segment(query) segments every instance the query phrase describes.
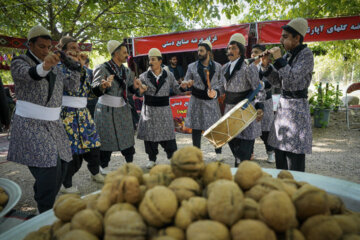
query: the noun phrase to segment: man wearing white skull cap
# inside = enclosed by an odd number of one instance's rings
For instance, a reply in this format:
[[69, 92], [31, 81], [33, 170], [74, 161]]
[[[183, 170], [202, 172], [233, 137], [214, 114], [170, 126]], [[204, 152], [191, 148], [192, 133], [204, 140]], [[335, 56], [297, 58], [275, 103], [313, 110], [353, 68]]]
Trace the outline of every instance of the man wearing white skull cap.
[[269, 81], [274, 86], [281, 88], [282, 92], [274, 122], [269, 135], [268, 143], [275, 148], [275, 153], [276, 167], [279, 169], [286, 169], [300, 171], [305, 171], [305, 154], [310, 154], [312, 151], [312, 137], [311, 120], [309, 108], [309, 104], [307, 98], [308, 88], [311, 82], [314, 65], [314, 60], [312, 51], [303, 43], [308, 27], [307, 19], [301, 18], [297, 18], [292, 20], [286, 25], [282, 26], [283, 29], [280, 41], [287, 52], [283, 57], [279, 47], [273, 48], [264, 52], [271, 54], [275, 60], [271, 66], [268, 62], [263, 62], [264, 67], [263, 72], [264, 79]]

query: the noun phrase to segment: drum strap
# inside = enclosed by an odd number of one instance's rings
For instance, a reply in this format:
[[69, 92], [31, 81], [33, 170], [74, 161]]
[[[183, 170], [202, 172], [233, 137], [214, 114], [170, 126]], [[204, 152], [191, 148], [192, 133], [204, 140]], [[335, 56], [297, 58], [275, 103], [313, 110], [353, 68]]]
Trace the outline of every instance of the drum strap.
[[144, 104], [148, 106], [160, 107], [165, 106], [169, 106], [169, 96], [155, 97], [156, 96], [144, 95], [145, 99]]
[[258, 93], [261, 89], [262, 88], [262, 84], [260, 82], [258, 86], [255, 90], [254, 90], [247, 96], [248, 102], [241, 107], [243, 110], [247, 108], [249, 103], [251, 103], [254, 98]]
[[246, 98], [252, 91], [250, 90], [242, 92], [235, 92], [225, 91], [225, 101], [224, 99], [225, 104], [236, 104], [240, 102]]
[[200, 99], [205, 100], [214, 100], [207, 95], [207, 91], [199, 89], [193, 86], [192, 89], [192, 95]]
[[287, 91], [283, 89], [282, 90], [281, 96], [284, 98], [289, 99], [299, 99], [303, 98], [307, 99], [308, 97], [308, 89], [306, 89], [295, 91]]

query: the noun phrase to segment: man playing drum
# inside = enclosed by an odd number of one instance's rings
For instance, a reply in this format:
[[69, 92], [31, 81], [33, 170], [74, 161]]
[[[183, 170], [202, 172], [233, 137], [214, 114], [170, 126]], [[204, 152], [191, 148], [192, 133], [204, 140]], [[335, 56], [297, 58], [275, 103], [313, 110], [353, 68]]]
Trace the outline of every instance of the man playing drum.
[[[212, 44], [207, 40], [198, 43], [198, 56], [199, 60], [189, 65], [185, 77], [185, 81], [190, 81], [192, 84], [192, 94], [189, 102], [187, 114], [185, 121], [185, 126], [192, 129], [192, 137], [193, 145], [201, 149], [201, 135], [202, 131], [207, 129], [217, 122], [221, 116], [219, 104], [217, 99], [222, 93], [220, 91], [225, 77], [221, 73], [221, 65], [211, 59]], [[221, 148], [215, 150], [217, 154], [217, 160], [223, 160], [221, 156]], [[209, 71], [209, 83], [208, 85], [204, 69]]]
[[[222, 74], [225, 78], [223, 86], [226, 96], [224, 101], [225, 103], [225, 113], [231, 110], [235, 105], [248, 97], [251, 93], [254, 90], [259, 86], [260, 82], [258, 69], [254, 64], [248, 65], [244, 64], [245, 48], [245, 39], [242, 34], [236, 33], [232, 35], [228, 44], [228, 59], [231, 60], [222, 67]], [[242, 161], [250, 159], [255, 139], [261, 135], [261, 126], [259, 121], [262, 119], [263, 111], [262, 95], [258, 93], [257, 96], [256, 105], [253, 100], [251, 104], [255, 105], [255, 109], [257, 109], [257, 116], [256, 121], [254, 121], [243, 131], [229, 142], [229, 146], [235, 158], [235, 168]]]
[[[145, 150], [149, 157], [149, 163], [147, 164], [147, 168], [152, 168], [155, 164], [158, 152], [158, 145], [160, 144], [164, 149], [169, 160], [177, 149], [174, 129], [175, 129], [172, 113], [169, 103], [169, 97], [170, 89], [172, 89], [175, 94], [179, 94], [181, 91], [179, 85], [174, 76], [170, 71], [161, 67], [162, 63], [162, 56], [160, 51], [156, 48], [151, 48], [148, 54], [150, 67], [149, 69], [140, 75], [141, 86], [146, 86], [145, 89], [141, 87], [140, 93], [146, 89], [144, 96], [144, 103], [141, 110], [141, 114], [138, 129], [138, 139], [144, 140]], [[182, 88], [186, 88], [187, 84], [185, 83], [181, 83]]]
[[[263, 82], [265, 91], [261, 91], [265, 94], [264, 109], [263, 108], [264, 114], [263, 118], [261, 121], [261, 132], [262, 130], [261, 136], [260, 136], [265, 145], [267, 156], [268, 154], [267, 162], [269, 163], [273, 163], [275, 162], [274, 155], [274, 151], [273, 147], [268, 144], [268, 138], [271, 126], [272, 126], [274, 119], [273, 105], [272, 94], [272, 86], [268, 81], [264, 80]], [[251, 57], [253, 58], [260, 55], [262, 53], [266, 50], [265, 46], [258, 44], [254, 44], [251, 53]], [[262, 62], [260, 58], [253, 63], [257, 66], [257, 67], [260, 73], [260, 79], [262, 79], [261, 68]], [[266, 55], [267, 56], [261, 57], [264, 59], [270, 57]]]
[[306, 19], [302, 18], [292, 19], [287, 25], [282, 26], [283, 29], [280, 41], [287, 52], [283, 57], [279, 47], [275, 47], [264, 52], [272, 54], [275, 60], [274, 65], [269, 65], [269, 61], [263, 61], [264, 68], [263, 71], [264, 80], [268, 80], [273, 85], [281, 88], [282, 92], [279, 103], [273, 126], [272, 126], [268, 140], [269, 144], [275, 148], [275, 153], [276, 167], [279, 169], [286, 169], [300, 171], [305, 171], [305, 154], [311, 153], [312, 149], [312, 135], [310, 111], [307, 96], [308, 88], [312, 78], [312, 73], [314, 66], [313, 52], [302, 43], [308, 28], [308, 23]]

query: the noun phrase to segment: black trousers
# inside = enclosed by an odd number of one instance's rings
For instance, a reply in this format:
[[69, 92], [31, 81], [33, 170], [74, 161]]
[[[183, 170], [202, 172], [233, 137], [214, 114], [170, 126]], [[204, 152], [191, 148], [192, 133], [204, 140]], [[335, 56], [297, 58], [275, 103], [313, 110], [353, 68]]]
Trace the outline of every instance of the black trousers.
[[90, 151], [83, 154], [75, 155], [73, 155], [73, 159], [72, 161], [68, 163], [68, 166], [66, 174], [63, 183], [64, 187], [67, 188], [72, 187], [72, 179], [76, 172], [78, 172], [82, 165], [83, 160], [87, 161], [87, 165], [88, 169], [92, 175], [95, 175], [99, 173], [100, 157], [100, 149], [98, 148], [92, 148]]
[[[109, 161], [110, 163], [112, 151], [104, 151], [100, 150], [100, 166], [103, 168], [108, 167]], [[133, 156], [135, 153], [135, 149], [133, 145], [132, 147], [122, 150], [121, 151], [122, 155], [124, 156], [127, 163], [129, 163], [133, 161]]]
[[[262, 131], [262, 135], [260, 137], [264, 143], [265, 145], [266, 151], [269, 152], [273, 152], [274, 150], [274, 148], [272, 146], [268, 145], [268, 141], [269, 133], [271, 132], [267, 131]], [[254, 152], [254, 146], [253, 144], [252, 151], [252, 155]]]
[[268, 141], [269, 133], [271, 132], [267, 131], [262, 131], [262, 134], [260, 138], [261, 138], [265, 145], [266, 150], [267, 152], [271, 152], [275, 150], [274, 149], [272, 146], [268, 145]]
[[235, 167], [239, 166], [238, 165], [238, 161], [240, 162], [246, 160], [250, 160], [251, 155], [252, 153], [255, 140], [246, 140], [237, 138], [233, 138], [228, 144], [235, 158]]
[[278, 169], [282, 169], [300, 171], [304, 172], [305, 170], [305, 154], [297, 154], [280, 150], [279, 149], [275, 149], [275, 153], [276, 167]]
[[[200, 150], [201, 148], [201, 138], [202, 130], [192, 129], [192, 136], [193, 146], [195, 146], [199, 148]], [[222, 152], [222, 148], [219, 148], [215, 149], [215, 151], [218, 155], [219, 154]]]
[[34, 191], [34, 197], [37, 204], [38, 209], [40, 213], [44, 212], [52, 208], [55, 201], [56, 196], [59, 191], [67, 170], [68, 163], [58, 158], [56, 167], [43, 168], [41, 167], [28, 167], [31, 173], [35, 179], [35, 182], [33, 187]]
[[163, 148], [167, 155], [167, 158], [170, 159], [175, 151], [177, 150], [177, 146], [175, 138], [171, 140], [156, 142], [148, 141], [144, 141], [145, 147], [145, 152], [148, 154], [150, 162], [151, 161], [156, 161], [158, 152], [158, 145], [160, 144]]

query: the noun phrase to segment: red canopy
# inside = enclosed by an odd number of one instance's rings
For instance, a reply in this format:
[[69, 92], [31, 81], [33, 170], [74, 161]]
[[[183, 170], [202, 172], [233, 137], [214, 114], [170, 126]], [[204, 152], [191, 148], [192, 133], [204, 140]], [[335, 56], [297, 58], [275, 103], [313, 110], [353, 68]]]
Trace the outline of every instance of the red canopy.
[[[10, 48], [23, 49], [27, 49], [26, 42], [27, 44], [27, 39], [21, 38], [10, 37], [2, 35], [0, 35], [0, 47]], [[92, 44], [88, 43], [79, 43], [80, 49], [83, 51], [91, 51], [92, 48]], [[55, 41], [52, 41], [52, 45], [55, 46], [59, 43]]]
[[[307, 33], [304, 40], [305, 42], [326, 41], [341, 40], [356, 39], [360, 39], [360, 16], [355, 16], [351, 17], [326, 18], [322, 19], [308, 19], [308, 23], [309, 25]], [[290, 20], [286, 20], [284, 21], [277, 21], [263, 22], [257, 23], [258, 33], [258, 43], [267, 44], [275, 44], [279, 43], [282, 31], [281, 26], [286, 25]]]
[[242, 33], [247, 41], [250, 25], [251, 24], [242, 24], [240, 25], [231, 26], [225, 27], [221, 27], [208, 29], [187, 31], [167, 34], [133, 38], [133, 50], [134, 56], [138, 56], [147, 55], [149, 50], [152, 48], [157, 48], [163, 53], [187, 52], [188, 51], [197, 51], [198, 43], [206, 39], [210, 40], [214, 49], [226, 48], [226, 47], [231, 36], [235, 33]]

